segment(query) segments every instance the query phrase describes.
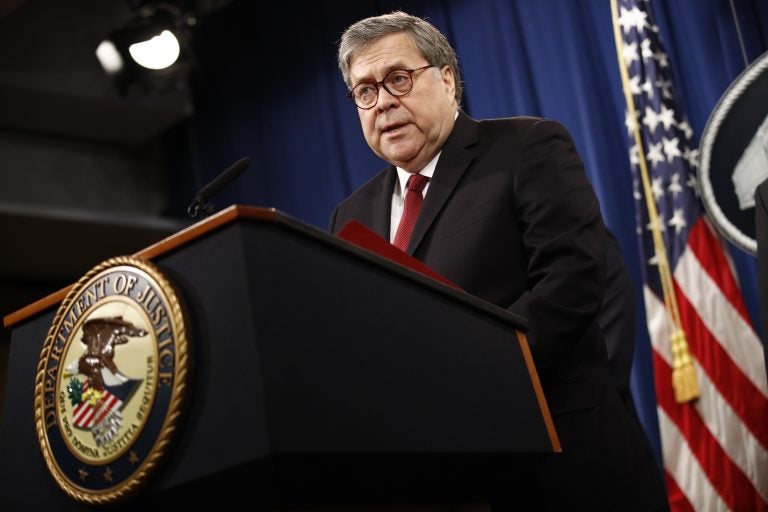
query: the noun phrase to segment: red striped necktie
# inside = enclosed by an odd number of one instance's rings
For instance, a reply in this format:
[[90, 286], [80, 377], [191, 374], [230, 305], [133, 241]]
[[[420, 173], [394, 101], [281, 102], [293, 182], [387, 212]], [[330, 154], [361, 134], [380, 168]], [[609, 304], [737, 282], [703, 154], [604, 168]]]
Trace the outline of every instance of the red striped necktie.
[[407, 191], [405, 197], [403, 214], [396, 232], [393, 244], [401, 250], [406, 251], [413, 230], [421, 208], [423, 203], [423, 197], [422, 193], [429, 179], [428, 177], [418, 174], [412, 174], [409, 178], [406, 185]]

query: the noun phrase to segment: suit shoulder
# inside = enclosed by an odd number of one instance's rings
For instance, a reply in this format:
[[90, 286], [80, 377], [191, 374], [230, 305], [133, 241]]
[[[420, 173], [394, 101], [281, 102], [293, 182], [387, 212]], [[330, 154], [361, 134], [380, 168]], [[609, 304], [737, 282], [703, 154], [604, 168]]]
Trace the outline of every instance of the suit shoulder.
[[537, 127], [548, 127], [559, 130], [567, 130], [560, 122], [547, 118], [531, 116], [516, 116], [514, 117], [487, 119], [478, 122], [481, 129], [490, 130], [508, 130], [512, 129], [525, 131]]
[[378, 173], [354, 191], [342, 201], [338, 205], [340, 208], [349, 203], [354, 203], [362, 199], [366, 200], [378, 194], [384, 186], [392, 171], [392, 167], [387, 167]]
[[527, 116], [513, 117], [483, 120], [478, 122], [478, 133], [481, 139], [489, 141], [499, 141], [512, 140], [521, 142], [526, 141], [531, 142], [552, 137], [566, 141], [572, 141], [572, 136], [565, 126], [559, 122], [547, 118]]

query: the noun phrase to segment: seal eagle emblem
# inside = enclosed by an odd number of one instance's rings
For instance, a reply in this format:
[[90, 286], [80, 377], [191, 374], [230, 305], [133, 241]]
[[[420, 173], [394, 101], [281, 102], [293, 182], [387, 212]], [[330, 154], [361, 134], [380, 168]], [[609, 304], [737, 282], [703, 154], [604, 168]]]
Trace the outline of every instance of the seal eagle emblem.
[[39, 442], [48, 470], [59, 485], [72, 499], [93, 504], [112, 503], [132, 495], [145, 485], [166, 453], [178, 424], [189, 384], [188, 379], [189, 351], [182, 308], [174, 288], [155, 265], [132, 256], [111, 259], [93, 268], [73, 287], [59, 308], [47, 335], [38, 365], [35, 390], [35, 422]]
[[[145, 337], [148, 332], [118, 316], [112, 317], [89, 319], [83, 323], [81, 341], [86, 347], [85, 351], [77, 360], [65, 369], [65, 375], [71, 376], [66, 389], [68, 397], [73, 407], [72, 423], [77, 428], [91, 431], [97, 446], [106, 446], [123, 425], [121, 411], [131, 397], [142, 380], [129, 378], [118, 369], [114, 361], [115, 346], [128, 343], [129, 337]], [[79, 379], [79, 375], [83, 376], [84, 380]]]

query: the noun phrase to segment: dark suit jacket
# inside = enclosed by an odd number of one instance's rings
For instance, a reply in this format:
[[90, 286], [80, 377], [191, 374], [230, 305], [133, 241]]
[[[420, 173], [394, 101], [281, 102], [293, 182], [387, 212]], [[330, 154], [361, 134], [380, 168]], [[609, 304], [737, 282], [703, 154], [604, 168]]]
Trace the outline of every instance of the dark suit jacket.
[[630, 387], [630, 380], [634, 351], [635, 323], [635, 290], [631, 277], [624, 261], [618, 241], [611, 232], [607, 230], [606, 263], [606, 292], [598, 316], [598, 322], [605, 337], [609, 366], [615, 387], [628, 412], [637, 420], [637, 415]]
[[[645, 444], [621, 405], [608, 372], [605, 343], [596, 319], [605, 289], [606, 233], [597, 201], [569, 134], [560, 124], [547, 120], [523, 117], [476, 122], [460, 112], [453, 131], [444, 146], [411, 239], [408, 252], [473, 295], [528, 318], [530, 330], [527, 335], [565, 453], [549, 458], [540, 468], [540, 493], [535, 502], [556, 509], [626, 509], [628, 503], [640, 510], [656, 510], [660, 478]], [[335, 208], [329, 230], [336, 232], [354, 218], [387, 238], [396, 170], [389, 166]]]

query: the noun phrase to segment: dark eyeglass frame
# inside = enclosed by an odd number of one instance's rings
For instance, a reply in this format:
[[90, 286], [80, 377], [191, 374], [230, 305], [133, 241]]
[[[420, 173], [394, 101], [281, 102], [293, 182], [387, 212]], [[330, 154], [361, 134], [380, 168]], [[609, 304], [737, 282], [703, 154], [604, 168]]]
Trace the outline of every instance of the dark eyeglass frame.
[[[414, 84], [413, 75], [414, 72], [420, 71], [436, 66], [431, 64], [426, 65], [418, 68], [410, 69], [395, 69], [387, 73], [382, 80], [377, 82], [373, 81], [366, 81], [360, 82], [351, 88], [346, 95], [350, 98], [357, 108], [364, 110], [368, 110], [376, 106], [378, 102], [380, 88], [384, 88], [390, 95], [397, 97], [405, 96], [411, 92]], [[367, 107], [361, 106], [355, 101], [354, 91], [362, 85], [375, 86], [376, 88], [376, 98], [373, 104]], [[410, 83], [410, 88], [404, 92], [393, 92], [385, 83], [390, 76], [396, 73], [400, 73], [402, 72], [407, 72]]]

